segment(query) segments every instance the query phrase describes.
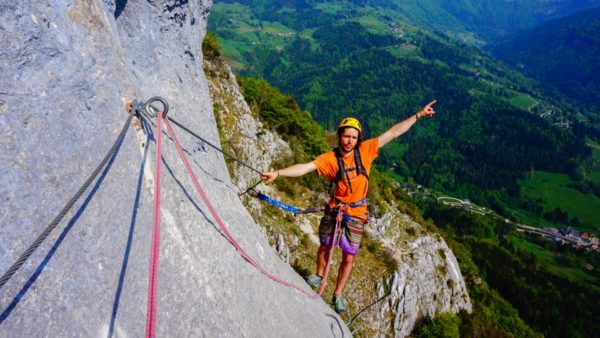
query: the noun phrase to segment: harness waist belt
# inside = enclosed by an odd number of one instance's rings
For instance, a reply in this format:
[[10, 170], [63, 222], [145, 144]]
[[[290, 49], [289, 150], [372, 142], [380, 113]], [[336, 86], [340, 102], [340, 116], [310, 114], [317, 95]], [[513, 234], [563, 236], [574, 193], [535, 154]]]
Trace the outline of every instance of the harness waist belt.
[[335, 201], [342, 204], [350, 207], [351, 208], [357, 208], [364, 205], [368, 203], [369, 201], [368, 197], [364, 197], [366, 198], [360, 200], [356, 202], [348, 203], [344, 203], [339, 200], [340, 199], [335, 198]]

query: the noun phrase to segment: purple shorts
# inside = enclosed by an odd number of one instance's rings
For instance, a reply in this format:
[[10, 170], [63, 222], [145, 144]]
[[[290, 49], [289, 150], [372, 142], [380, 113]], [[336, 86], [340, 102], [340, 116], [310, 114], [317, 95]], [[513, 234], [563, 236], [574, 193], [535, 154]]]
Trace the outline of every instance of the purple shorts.
[[320, 244], [326, 247], [330, 247], [332, 244], [339, 245], [343, 252], [354, 256], [358, 253], [366, 221], [369, 217], [356, 217], [345, 215], [341, 224], [341, 230], [338, 230], [338, 239], [334, 241], [333, 237], [336, 223], [337, 210], [326, 210], [324, 215], [320, 222], [319, 229], [319, 234]]

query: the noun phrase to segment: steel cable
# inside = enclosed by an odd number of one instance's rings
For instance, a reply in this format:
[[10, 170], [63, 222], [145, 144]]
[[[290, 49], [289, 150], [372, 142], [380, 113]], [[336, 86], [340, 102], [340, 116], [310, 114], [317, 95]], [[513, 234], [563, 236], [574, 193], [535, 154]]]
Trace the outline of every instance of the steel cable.
[[255, 168], [238, 159], [234, 156], [226, 152], [221, 149], [195, 133], [191, 130], [181, 124], [171, 117], [169, 117], [169, 121], [176, 125], [190, 134], [195, 137], [199, 139], [216, 150], [231, 158], [244, 166], [257, 173], [260, 175], [262, 172]]
[[25, 262], [35, 251], [54, 229], [90, 185], [114, 153], [118, 146], [123, 140], [130, 125], [134, 114], [130, 114], [120, 133], [112, 146], [104, 158], [90, 176], [54, 219], [36, 239], [30, 246], [0, 278], [0, 290]]

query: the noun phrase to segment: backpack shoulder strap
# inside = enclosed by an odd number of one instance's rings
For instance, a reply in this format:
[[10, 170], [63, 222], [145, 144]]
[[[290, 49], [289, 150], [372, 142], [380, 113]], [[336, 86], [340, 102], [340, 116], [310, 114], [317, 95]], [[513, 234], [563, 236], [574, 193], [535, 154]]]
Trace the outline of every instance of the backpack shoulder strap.
[[357, 172], [357, 174], [361, 175], [360, 174], [364, 175], [368, 180], [369, 178], [369, 177], [362, 163], [360, 152], [356, 147], [354, 150], [354, 159]]
[[336, 157], [338, 166], [338, 170], [336, 176], [335, 182], [337, 182], [343, 179], [344, 177], [345, 169], [343, 161], [343, 158], [338, 148], [337, 147], [333, 149]]

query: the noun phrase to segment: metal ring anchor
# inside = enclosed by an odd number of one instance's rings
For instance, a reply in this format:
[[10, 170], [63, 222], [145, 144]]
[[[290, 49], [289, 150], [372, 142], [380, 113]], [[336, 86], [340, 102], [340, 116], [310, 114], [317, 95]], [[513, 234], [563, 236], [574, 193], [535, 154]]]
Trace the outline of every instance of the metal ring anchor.
[[144, 108], [146, 112], [148, 115], [153, 117], [159, 110], [151, 104], [157, 101], [163, 104], [163, 110], [162, 114], [164, 119], [167, 115], [169, 110], [169, 106], [167, 100], [159, 96], [156, 96], [151, 98], [144, 104]]

